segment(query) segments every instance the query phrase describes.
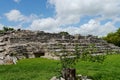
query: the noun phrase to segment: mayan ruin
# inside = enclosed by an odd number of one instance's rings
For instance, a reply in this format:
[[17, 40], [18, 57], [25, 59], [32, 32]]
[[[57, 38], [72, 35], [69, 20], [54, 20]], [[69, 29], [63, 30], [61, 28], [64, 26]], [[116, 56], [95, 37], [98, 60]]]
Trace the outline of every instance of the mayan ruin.
[[[1, 64], [5, 64], [2, 62], [5, 60], [6, 56], [16, 55], [18, 59], [29, 58], [41, 57], [42, 56], [47, 58], [56, 59], [58, 58], [51, 53], [55, 52], [59, 52], [60, 50], [60, 46], [59, 48], [58, 44], [61, 44], [66, 47], [67, 51], [74, 52], [74, 48], [76, 44], [80, 46], [79, 47], [85, 48], [89, 47], [90, 44], [94, 44], [97, 51], [93, 54], [103, 54], [107, 52], [105, 51], [114, 52], [119, 52], [120, 48], [116, 46], [112, 45], [114, 44], [109, 44], [105, 41], [100, 38], [99, 38], [96, 36], [89, 35], [87, 36], [82, 36], [79, 34], [72, 36], [74, 35], [68, 35], [70, 34], [64, 35], [59, 34], [61, 33], [46, 33], [42, 31], [36, 31], [22, 30], [18, 31], [20, 30], [17, 31], [7, 32], [3, 34], [0, 35], [0, 60]], [[6, 62], [7, 64], [7, 61]]]

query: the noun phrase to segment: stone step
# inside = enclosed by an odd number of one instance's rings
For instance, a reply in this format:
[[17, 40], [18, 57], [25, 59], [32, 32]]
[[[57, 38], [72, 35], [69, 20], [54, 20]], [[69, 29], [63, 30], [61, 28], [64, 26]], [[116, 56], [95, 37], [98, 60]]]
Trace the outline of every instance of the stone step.
[[0, 52], [4, 52], [5, 50], [6, 49], [0, 48]]
[[0, 43], [0, 46], [5, 46], [7, 44], [5, 43]]
[[4, 41], [3, 40], [3, 38], [0, 38], [0, 42]]

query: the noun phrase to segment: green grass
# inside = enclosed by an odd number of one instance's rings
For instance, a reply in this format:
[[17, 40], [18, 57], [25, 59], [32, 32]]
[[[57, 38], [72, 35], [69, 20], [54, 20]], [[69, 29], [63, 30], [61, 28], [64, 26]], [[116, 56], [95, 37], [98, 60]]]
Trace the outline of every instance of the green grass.
[[76, 66], [77, 70], [77, 73], [80, 73], [84, 75], [93, 76], [91, 77], [95, 80], [120, 80], [120, 55], [108, 55], [105, 60], [102, 64], [99, 63], [85, 62], [78, 63]]
[[56, 73], [55, 69], [56, 70], [55, 66], [57, 66], [57, 61], [51, 60], [41, 58], [38, 58], [34, 59], [30, 59], [20, 60], [17, 65], [6, 65], [0, 66], [0, 80], [47, 80], [51, 78], [52, 76], [56, 74], [55, 71]]
[[[18, 65], [1, 65], [0, 68], [0, 80], [48, 80], [53, 76], [57, 74], [56, 68], [57, 70], [58, 64], [57, 66], [58, 61], [52, 60], [41, 58], [37, 58], [35, 59], [27, 59], [21, 60], [16, 64]], [[98, 63], [94, 63], [90, 62], [79, 61], [76, 66], [77, 72], [79, 74], [91, 76], [94, 80], [120, 80], [120, 55], [108, 55], [104, 62], [103, 63], [103, 64]]]

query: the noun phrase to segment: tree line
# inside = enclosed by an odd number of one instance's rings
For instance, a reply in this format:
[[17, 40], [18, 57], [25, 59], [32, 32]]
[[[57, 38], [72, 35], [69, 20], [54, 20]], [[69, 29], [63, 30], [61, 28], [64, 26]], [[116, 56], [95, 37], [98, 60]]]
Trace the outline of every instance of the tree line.
[[9, 31], [14, 31], [16, 29], [13, 28], [4, 26], [2, 30], [0, 30], [0, 33], [3, 33]]
[[112, 43], [113, 44], [120, 47], [120, 27], [116, 32], [112, 32], [110, 33], [105, 37], [102, 38], [108, 42], [108, 43]]

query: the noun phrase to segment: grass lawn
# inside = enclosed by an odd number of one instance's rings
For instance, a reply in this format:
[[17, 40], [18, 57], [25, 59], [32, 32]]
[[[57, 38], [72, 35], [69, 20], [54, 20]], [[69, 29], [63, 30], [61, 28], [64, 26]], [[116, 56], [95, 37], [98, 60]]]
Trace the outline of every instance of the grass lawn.
[[102, 64], [99, 63], [85, 62], [78, 63], [76, 66], [77, 70], [77, 73], [82, 73], [80, 74], [92, 76], [94, 80], [120, 80], [120, 54], [118, 55], [119, 54], [115, 55], [108, 55], [105, 60]]
[[[57, 70], [58, 64], [57, 66], [58, 61], [52, 60], [41, 58], [37, 58], [35, 59], [27, 59], [21, 60], [16, 64], [18, 65], [1, 65], [0, 68], [0, 80], [48, 80], [53, 76], [57, 74], [56, 68]], [[103, 64], [98, 63], [94, 63], [90, 62], [79, 61], [76, 66], [77, 72], [79, 74], [85, 75], [92, 76], [94, 80], [120, 80], [120, 55], [108, 55], [104, 62], [103, 63]]]

